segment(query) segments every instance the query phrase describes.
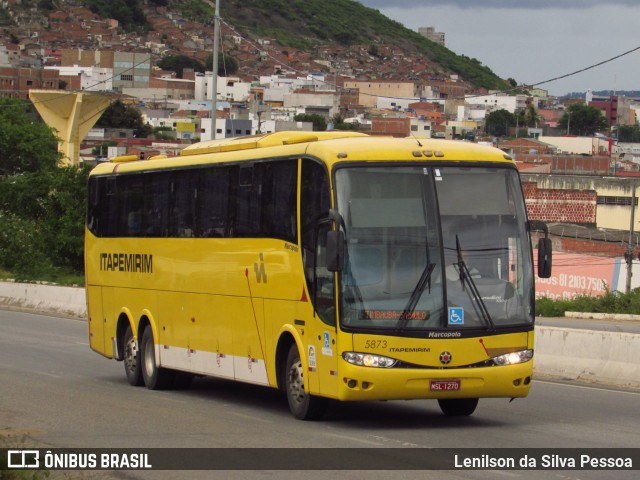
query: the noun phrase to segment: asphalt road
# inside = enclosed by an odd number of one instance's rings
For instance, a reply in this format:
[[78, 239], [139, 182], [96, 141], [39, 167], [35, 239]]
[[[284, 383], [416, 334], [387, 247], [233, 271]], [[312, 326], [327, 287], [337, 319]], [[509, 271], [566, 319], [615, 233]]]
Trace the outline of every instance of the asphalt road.
[[[128, 386], [122, 364], [102, 357], [89, 349], [85, 321], [0, 310], [0, 440], [15, 446], [55, 448], [222, 448], [226, 447], [327, 448], [518, 448], [525, 452], [530, 449], [638, 448], [640, 444], [640, 394], [572, 384], [535, 381], [530, 396], [510, 403], [505, 399], [482, 399], [473, 417], [453, 419], [443, 416], [435, 401], [373, 402], [353, 404], [332, 403], [324, 422], [300, 422], [291, 417], [284, 396], [270, 389], [214, 379], [198, 379], [191, 390], [183, 391], [155, 391]], [[553, 471], [394, 471], [342, 471], [339, 478], [466, 478], [616, 479], [637, 477], [637, 472], [557, 470]], [[84, 476], [63, 478], [294, 478], [298, 479], [337, 478], [337, 472], [296, 471], [192, 472], [187, 474], [167, 471], [141, 472], [84, 472]], [[247, 468], [251, 470], [251, 459], [247, 457]]]

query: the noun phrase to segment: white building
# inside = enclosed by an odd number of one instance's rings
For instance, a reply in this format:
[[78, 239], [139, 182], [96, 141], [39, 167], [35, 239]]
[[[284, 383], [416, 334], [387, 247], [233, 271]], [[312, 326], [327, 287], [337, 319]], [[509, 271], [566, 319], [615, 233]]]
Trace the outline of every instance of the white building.
[[619, 158], [623, 160], [630, 161], [636, 163], [640, 163], [640, 143], [617, 143], [613, 148], [613, 154]]
[[268, 76], [261, 76], [259, 81], [260, 85], [264, 87], [264, 97], [263, 99], [265, 103], [284, 103], [284, 97], [292, 93], [297, 90], [306, 89], [316, 91], [335, 91], [335, 86], [330, 84], [325, 81], [324, 76], [312, 74], [306, 77], [294, 77], [274, 75]]
[[411, 135], [422, 138], [431, 138], [431, 133], [432, 123], [423, 116], [422, 115], [418, 117], [414, 117], [410, 119], [410, 127]]
[[465, 97], [465, 104], [472, 106], [484, 106], [488, 112], [503, 109], [513, 113], [526, 107], [527, 95], [507, 95], [499, 93], [494, 94], [477, 96], [471, 95]]
[[457, 110], [456, 120], [459, 122], [468, 121], [474, 121], [479, 122], [483, 121], [486, 117], [487, 113], [487, 109], [482, 105], [458, 105]]
[[335, 92], [295, 92], [284, 97], [284, 108], [291, 108], [300, 107], [304, 108], [306, 113], [316, 113], [331, 117], [339, 112], [339, 95]]
[[[252, 83], [243, 82], [237, 77], [225, 77], [217, 76], [217, 99], [232, 102], [244, 102], [249, 99]], [[205, 72], [205, 74], [197, 74], [195, 78], [195, 91], [194, 96], [195, 100], [212, 100], [212, 88], [213, 72]]]
[[5, 45], [0, 45], [0, 66], [10, 66], [11, 64], [9, 58], [9, 54], [7, 49]]
[[400, 111], [405, 111], [409, 109], [409, 105], [419, 102], [421, 98], [401, 98], [391, 97], [377, 96], [376, 108], [381, 109], [386, 109]]
[[538, 140], [556, 147], [558, 149], [558, 153], [562, 153], [578, 155], [605, 155], [609, 153], [610, 146], [610, 142], [608, 138], [592, 137], [565, 137], [539, 136]]
[[88, 91], [112, 91], [113, 87], [112, 81], [113, 77], [113, 70], [109, 68], [89, 67], [83, 67], [76, 65], [71, 67], [55, 66], [46, 66], [45, 69], [52, 70], [58, 70], [60, 76], [80, 77], [80, 89]]

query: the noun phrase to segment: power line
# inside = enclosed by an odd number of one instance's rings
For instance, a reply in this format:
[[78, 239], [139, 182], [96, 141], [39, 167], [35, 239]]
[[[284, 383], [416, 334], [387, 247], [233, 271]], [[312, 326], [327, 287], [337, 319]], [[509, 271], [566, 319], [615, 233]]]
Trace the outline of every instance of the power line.
[[640, 46], [639, 46], [632, 49], [608, 59], [573, 72], [533, 84], [532, 86], [536, 86], [548, 83], [569, 77], [589, 70], [605, 64], [625, 56], [634, 52], [640, 50]]

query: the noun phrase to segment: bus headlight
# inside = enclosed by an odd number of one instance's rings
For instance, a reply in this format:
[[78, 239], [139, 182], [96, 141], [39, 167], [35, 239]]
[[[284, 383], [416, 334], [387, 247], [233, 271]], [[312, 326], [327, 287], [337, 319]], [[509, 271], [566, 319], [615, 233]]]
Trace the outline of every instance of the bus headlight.
[[533, 350], [528, 349], [520, 351], [508, 353], [494, 357], [492, 360], [495, 364], [499, 366], [512, 365], [526, 362], [530, 360], [533, 356]]
[[351, 352], [344, 352], [342, 355], [343, 359], [349, 363], [360, 366], [384, 368], [392, 368], [397, 362], [397, 360], [379, 355], [365, 353]]

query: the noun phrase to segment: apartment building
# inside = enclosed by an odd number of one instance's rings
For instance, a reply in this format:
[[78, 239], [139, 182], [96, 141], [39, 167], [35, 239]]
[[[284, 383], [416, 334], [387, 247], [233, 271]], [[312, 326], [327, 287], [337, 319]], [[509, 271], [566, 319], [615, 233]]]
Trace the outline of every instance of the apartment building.
[[356, 89], [359, 91], [358, 100], [358, 104], [364, 107], [375, 108], [380, 100], [380, 98], [394, 99], [400, 101], [406, 99], [416, 103], [423, 96], [423, 87], [416, 82], [398, 81], [377, 81], [345, 80], [343, 86], [347, 89]]
[[29, 99], [29, 90], [34, 89], [44, 89], [59, 90], [59, 73], [55, 71], [32, 68], [8, 67], [0, 67], [0, 97], [8, 97]]

